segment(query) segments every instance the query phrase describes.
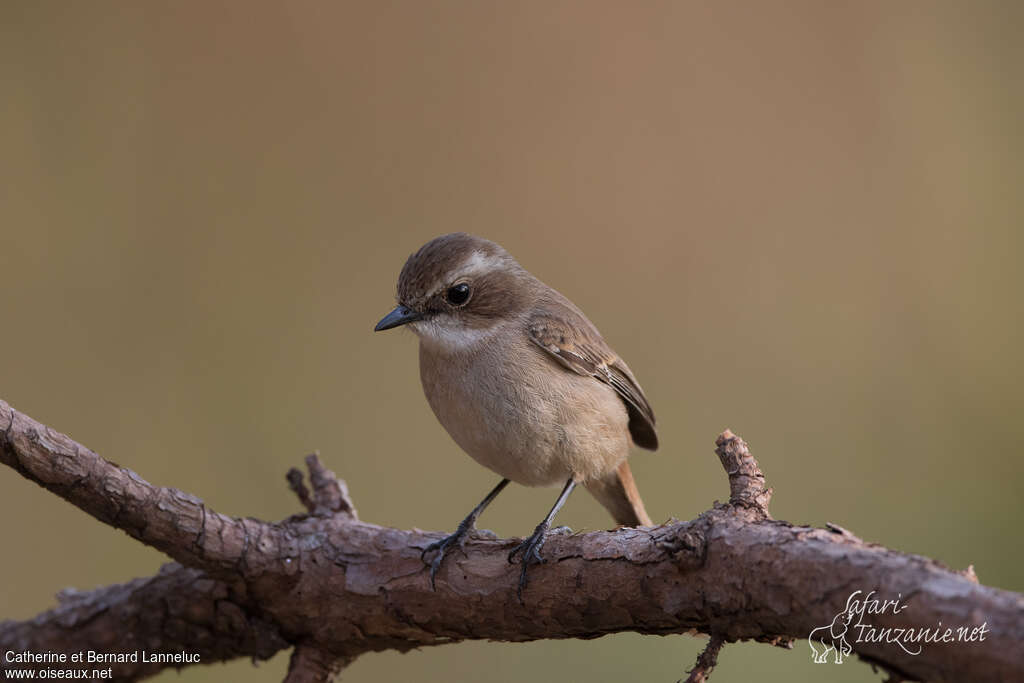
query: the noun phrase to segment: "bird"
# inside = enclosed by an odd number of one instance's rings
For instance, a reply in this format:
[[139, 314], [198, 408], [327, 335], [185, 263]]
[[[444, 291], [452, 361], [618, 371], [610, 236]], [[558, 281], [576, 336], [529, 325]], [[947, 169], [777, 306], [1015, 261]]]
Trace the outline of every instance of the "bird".
[[574, 303], [524, 269], [500, 244], [459, 231], [435, 237], [407, 258], [397, 281], [397, 306], [374, 326], [375, 332], [405, 326], [418, 336], [420, 378], [427, 401], [439, 422], [462, 450], [502, 479], [448, 536], [425, 547], [420, 557], [430, 568], [430, 585], [436, 590], [435, 578], [445, 556], [453, 549], [462, 550], [483, 510], [512, 482], [531, 487], [563, 485], [555, 504], [530, 535], [508, 554], [509, 563], [522, 556], [517, 594], [522, 602], [529, 567], [544, 562], [540, 553], [555, 516], [577, 486], [582, 486], [607, 509], [618, 526], [651, 526], [627, 460], [632, 445], [653, 451], [659, 447], [654, 413], [636, 378], [624, 360], [605, 341], [599, 331]]

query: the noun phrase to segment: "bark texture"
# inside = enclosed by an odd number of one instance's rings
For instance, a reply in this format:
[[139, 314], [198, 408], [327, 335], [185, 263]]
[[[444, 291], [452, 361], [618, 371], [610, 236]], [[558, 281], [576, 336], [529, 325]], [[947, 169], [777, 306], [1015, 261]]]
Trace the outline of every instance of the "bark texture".
[[[505, 559], [518, 539], [476, 538], [445, 561], [433, 591], [419, 553], [441, 534], [381, 527], [358, 520], [343, 484], [312, 455], [307, 460], [312, 492], [296, 469], [287, 480], [308, 512], [275, 523], [227, 517], [214, 512], [193, 496], [151, 484], [0, 402], [0, 460], [25, 477], [176, 560], [156, 576], [85, 593], [63, 592], [57, 607], [25, 622], [0, 622], [0, 651], [111, 651], [200, 652], [202, 664], [242, 657], [262, 659], [291, 646], [294, 650], [287, 681], [327, 681], [362, 652], [455, 643], [467, 639], [518, 641], [553, 638], [591, 638], [622, 631], [661, 634], [701, 631], [713, 637], [691, 680], [705, 680], [723, 643], [751, 639], [785, 646], [836, 619], [855, 590], [902, 598], [910, 609], [871, 616], [876, 627], [988, 626], [983, 641], [926, 644], [916, 657], [892, 643], [854, 643], [852, 652], [906, 680], [1024, 681], [1024, 595], [979, 585], [972, 574], [953, 571], [932, 560], [867, 543], [835, 525], [823, 530], [770, 519], [767, 507], [771, 493], [744, 441], [727, 431], [718, 438], [716, 450], [729, 477], [731, 498], [690, 521], [674, 521], [658, 527], [550, 536], [543, 551], [548, 563], [534, 568], [522, 605], [515, 594], [519, 570]], [[117, 679], [137, 680], [167, 665], [114, 664]]]

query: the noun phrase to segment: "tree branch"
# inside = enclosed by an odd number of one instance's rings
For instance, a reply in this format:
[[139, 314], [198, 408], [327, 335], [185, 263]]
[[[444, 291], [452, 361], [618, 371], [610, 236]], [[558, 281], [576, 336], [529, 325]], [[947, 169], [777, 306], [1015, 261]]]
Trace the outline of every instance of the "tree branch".
[[[247, 598], [245, 585], [239, 581], [228, 583], [212, 579], [202, 571], [168, 563], [155, 576], [85, 592], [68, 589], [58, 593], [58, 606], [29, 620], [0, 622], [0, 669], [21, 667], [6, 661], [5, 652], [87, 652], [108, 653], [140, 651], [155, 652], [180, 652], [198, 656], [201, 663], [211, 663], [245, 657], [265, 660], [289, 646], [276, 624], [259, 615], [259, 609]], [[113, 664], [115, 679], [133, 680], [157, 673], [168, 664], [137, 661]]]
[[[748, 639], [785, 644], [837, 619], [853, 590], [874, 591], [883, 598], [901, 597], [910, 606], [899, 614], [871, 615], [877, 628], [934, 628], [938, 625], [987, 626], [987, 637], [978, 643], [927, 643], [916, 657], [886, 642], [852, 642], [854, 653], [906, 679], [995, 681], [1024, 678], [1024, 595], [986, 587], [927, 558], [895, 552], [842, 533], [771, 520], [766, 511], [770, 492], [745, 443], [728, 431], [718, 438], [717, 451], [730, 479], [731, 498], [689, 522], [675, 521], [660, 527], [550, 537], [545, 546], [546, 564], [536, 567], [523, 605], [514, 597], [518, 570], [505, 560], [516, 539], [475, 539], [445, 563], [432, 592], [419, 552], [440, 535], [380, 527], [357, 520], [341, 484], [313, 455], [307, 460], [314, 492], [302, 494], [301, 476], [288, 479], [310, 512], [275, 523], [220, 516], [186, 493], [154, 486], [0, 402], [0, 461], [105, 522], [170, 555], [189, 568], [173, 565], [156, 577], [77, 595], [30, 621], [0, 623], [0, 650], [200, 651], [202, 664], [242, 656], [264, 658], [288, 646], [297, 646], [288, 680], [326, 680], [361, 652], [445, 644], [470, 639], [521, 641], [549, 638], [588, 638], [621, 631], [664, 634], [699, 630], [726, 642]], [[115, 663], [114, 676], [132, 681], [157, 669]], [[168, 601], [161, 618], [128, 620]]]
[[203, 569], [218, 575], [235, 576], [237, 567], [254, 546], [261, 542], [265, 524], [254, 520], [232, 518], [213, 512], [196, 497], [173, 488], [154, 486], [132, 471], [105, 460], [84, 446], [17, 411], [0, 400], [0, 424], [8, 425], [3, 433], [0, 461], [96, 518], [163, 552], [184, 565]]

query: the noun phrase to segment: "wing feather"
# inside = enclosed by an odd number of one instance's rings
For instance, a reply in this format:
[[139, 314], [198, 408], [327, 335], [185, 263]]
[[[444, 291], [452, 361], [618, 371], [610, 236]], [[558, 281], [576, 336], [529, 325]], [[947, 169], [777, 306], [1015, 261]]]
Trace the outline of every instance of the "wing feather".
[[590, 321], [568, 301], [551, 301], [530, 319], [527, 326], [530, 338], [566, 368], [583, 376], [590, 376], [611, 386], [625, 403], [629, 417], [629, 428], [635, 444], [643, 448], [657, 450], [658, 444], [653, 411], [637, 381], [624, 361], [610, 348]]

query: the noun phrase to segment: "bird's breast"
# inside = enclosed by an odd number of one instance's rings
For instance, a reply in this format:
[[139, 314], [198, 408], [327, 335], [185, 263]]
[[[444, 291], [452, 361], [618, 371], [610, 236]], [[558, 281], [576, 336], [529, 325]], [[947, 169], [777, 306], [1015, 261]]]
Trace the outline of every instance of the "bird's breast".
[[582, 481], [598, 478], [615, 468], [629, 454], [628, 419], [625, 406], [611, 388], [597, 381], [565, 370], [524, 336], [460, 353], [447, 352], [420, 341], [420, 372], [425, 395], [437, 418], [460, 447], [481, 464], [495, 472], [518, 483], [535, 486], [561, 484], [571, 475]]

